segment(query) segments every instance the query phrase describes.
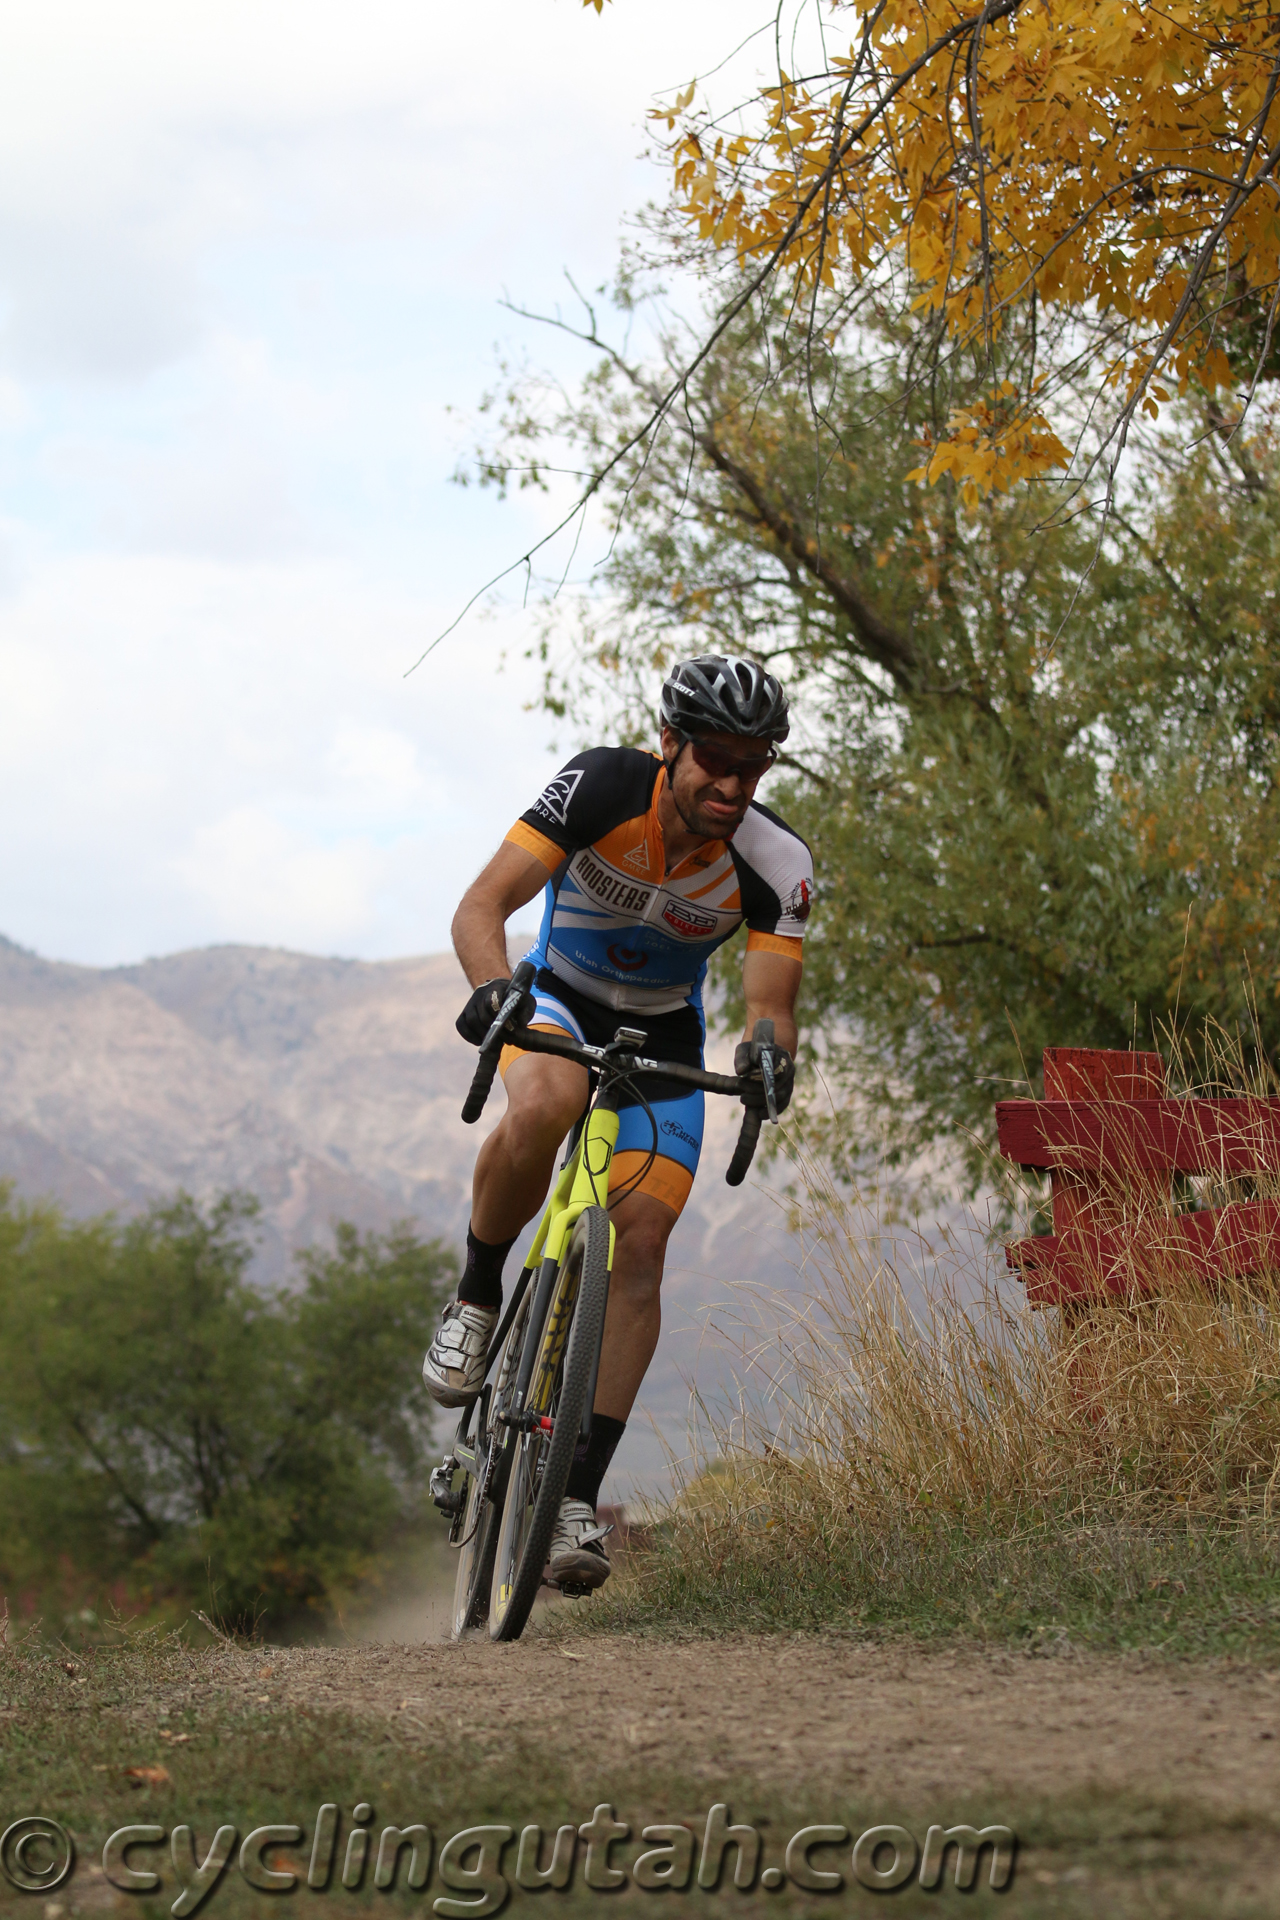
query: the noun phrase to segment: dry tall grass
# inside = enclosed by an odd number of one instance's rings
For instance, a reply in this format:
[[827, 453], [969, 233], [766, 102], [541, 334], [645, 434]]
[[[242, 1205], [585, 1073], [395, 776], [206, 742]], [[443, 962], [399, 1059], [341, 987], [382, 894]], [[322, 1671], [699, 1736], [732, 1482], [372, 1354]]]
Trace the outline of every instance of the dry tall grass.
[[[806, 1166], [801, 1221], [809, 1299], [743, 1344], [737, 1407], [719, 1415], [704, 1409], [701, 1466], [688, 1477], [669, 1515], [658, 1554], [637, 1578], [671, 1599], [680, 1583], [692, 1593], [766, 1580], [784, 1616], [787, 1581], [810, 1588], [825, 1568], [830, 1589], [874, 1586], [877, 1566], [906, 1594], [912, 1580], [943, 1583], [966, 1542], [1021, 1542], [1020, 1580], [1033, 1568], [1037, 1542], [1085, 1541], [1076, 1561], [1094, 1563], [1097, 1538], [1246, 1540], [1251, 1568], [1270, 1577], [1274, 1556], [1272, 1521], [1280, 1504], [1280, 1272], [1204, 1285], [1178, 1238], [1172, 1200], [1153, 1200], [1152, 1175], [1110, 1177], [1104, 1206], [1110, 1288], [1069, 1309], [1030, 1310], [999, 1249], [976, 1240], [968, 1259], [955, 1249], [900, 1275], [889, 1236], [880, 1235], [816, 1167]], [[1207, 1178], [1215, 1201], [1258, 1194], [1260, 1184]], [[1148, 1565], [1132, 1587], [1176, 1585]], [[1117, 1269], [1115, 1243], [1129, 1248]]]
[[820, 1276], [804, 1313], [776, 1329], [772, 1353], [755, 1352], [735, 1419], [711, 1422], [716, 1465], [686, 1488], [683, 1505], [692, 1512], [733, 1507], [749, 1525], [767, 1519], [789, 1530], [882, 1529], [928, 1514], [1014, 1528], [1043, 1517], [1270, 1517], [1280, 1483], [1280, 1286], [1277, 1275], [1226, 1283], [1212, 1297], [1179, 1266], [1175, 1247], [1165, 1249], [1153, 1291], [1104, 1295], [1083, 1311], [1030, 1311], [992, 1261], [902, 1281], [876, 1238], [851, 1228], [848, 1203], [810, 1170], [805, 1211], [811, 1250], [807, 1270]]

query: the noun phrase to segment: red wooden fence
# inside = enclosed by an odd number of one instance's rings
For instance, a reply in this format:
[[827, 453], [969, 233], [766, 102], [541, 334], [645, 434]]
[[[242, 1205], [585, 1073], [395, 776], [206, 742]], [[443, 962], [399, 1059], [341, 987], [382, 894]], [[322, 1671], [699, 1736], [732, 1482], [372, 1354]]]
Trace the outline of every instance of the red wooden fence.
[[1227, 1276], [1247, 1276], [1267, 1265], [1280, 1266], [1280, 1201], [1264, 1200], [1181, 1214], [1172, 1212], [1173, 1172], [1238, 1176], [1280, 1172], [1280, 1098], [1179, 1099], [1168, 1097], [1160, 1054], [1061, 1048], [1043, 1052], [1045, 1099], [997, 1102], [1000, 1152], [1022, 1167], [1051, 1170], [1053, 1235], [1021, 1240], [1005, 1248], [1009, 1265], [1020, 1273], [1032, 1305], [1052, 1305], [1109, 1290], [1125, 1294], [1136, 1285], [1158, 1285], [1161, 1265], [1209, 1283]]

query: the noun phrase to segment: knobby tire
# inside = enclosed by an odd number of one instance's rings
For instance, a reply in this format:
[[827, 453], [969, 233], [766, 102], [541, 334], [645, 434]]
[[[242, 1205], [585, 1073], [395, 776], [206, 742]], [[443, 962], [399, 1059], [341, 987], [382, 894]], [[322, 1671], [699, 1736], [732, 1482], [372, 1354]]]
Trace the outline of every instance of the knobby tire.
[[[486, 1623], [499, 1530], [501, 1504], [510, 1461], [499, 1458], [490, 1481], [489, 1497], [480, 1503], [481, 1473], [468, 1474], [453, 1604], [450, 1636], [456, 1641]], [[508, 1334], [494, 1381], [483, 1389], [477, 1409], [475, 1441], [478, 1459], [489, 1443], [491, 1415], [506, 1404], [505, 1385], [516, 1373], [531, 1294], [527, 1291]]]
[[468, 1480], [466, 1505], [463, 1520], [463, 1545], [460, 1549], [455, 1585], [452, 1624], [452, 1639], [461, 1639], [469, 1630], [484, 1625], [498, 1534], [498, 1515], [491, 1500], [479, 1501], [480, 1477], [472, 1474]]
[[[521, 1433], [515, 1438], [496, 1548], [488, 1613], [490, 1636], [495, 1641], [514, 1641], [523, 1632], [538, 1592], [578, 1440], [602, 1335], [609, 1280], [609, 1219], [604, 1207], [591, 1207], [580, 1216], [562, 1260], [545, 1326], [537, 1331], [542, 1347], [530, 1387], [528, 1406], [535, 1409], [546, 1399], [554, 1430], [549, 1440], [544, 1432]], [[575, 1293], [567, 1342], [558, 1368], [547, 1350], [556, 1326], [557, 1306], [569, 1288]], [[533, 1493], [540, 1463], [541, 1476]]]

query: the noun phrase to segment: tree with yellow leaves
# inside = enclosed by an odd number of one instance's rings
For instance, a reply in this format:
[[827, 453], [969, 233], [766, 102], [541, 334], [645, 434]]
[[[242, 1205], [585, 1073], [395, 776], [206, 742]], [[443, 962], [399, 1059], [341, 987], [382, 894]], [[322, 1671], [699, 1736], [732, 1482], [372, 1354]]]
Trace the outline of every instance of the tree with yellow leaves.
[[1269, 7], [1202, 0], [1162, 8], [1145, 0], [989, 0], [979, 9], [933, 0], [835, 0], [830, 32], [847, 36], [815, 73], [800, 79], [780, 71], [738, 133], [725, 133], [688, 88], [666, 110], [680, 207], [708, 247], [728, 250], [752, 278], [789, 272], [798, 288], [896, 288], [904, 307], [940, 318], [947, 347], [981, 343], [995, 369], [1012, 323], [1024, 349], [980, 401], [952, 418], [921, 469], [929, 481], [951, 472], [972, 492], [1065, 468], [1080, 445], [1077, 422], [1053, 417], [1061, 386], [1074, 383], [1082, 341], [1055, 364], [1035, 355], [1034, 309], [1061, 309], [1087, 330], [1093, 398], [1112, 402], [1100, 442], [1113, 464], [1136, 407], [1155, 415], [1172, 390], [1248, 390], [1269, 356], [1280, 285], [1280, 29]]

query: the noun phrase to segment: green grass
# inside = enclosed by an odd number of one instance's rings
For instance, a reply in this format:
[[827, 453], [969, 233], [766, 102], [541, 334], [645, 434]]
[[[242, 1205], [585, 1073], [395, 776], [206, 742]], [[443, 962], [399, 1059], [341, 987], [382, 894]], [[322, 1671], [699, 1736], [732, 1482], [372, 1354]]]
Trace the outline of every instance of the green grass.
[[1273, 1528], [1138, 1527], [1128, 1523], [1041, 1526], [1015, 1537], [937, 1522], [831, 1545], [809, 1535], [788, 1542], [781, 1530], [753, 1533], [739, 1525], [678, 1514], [586, 1611], [567, 1617], [564, 1631], [721, 1634], [725, 1632], [842, 1630], [934, 1640], [958, 1634], [990, 1642], [1054, 1645], [1064, 1643], [1106, 1651], [1141, 1649], [1176, 1656], [1235, 1656], [1264, 1662], [1280, 1658], [1280, 1537]]

